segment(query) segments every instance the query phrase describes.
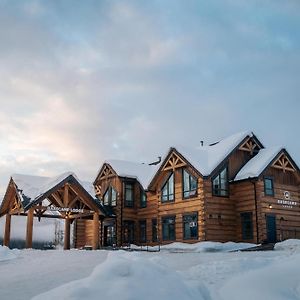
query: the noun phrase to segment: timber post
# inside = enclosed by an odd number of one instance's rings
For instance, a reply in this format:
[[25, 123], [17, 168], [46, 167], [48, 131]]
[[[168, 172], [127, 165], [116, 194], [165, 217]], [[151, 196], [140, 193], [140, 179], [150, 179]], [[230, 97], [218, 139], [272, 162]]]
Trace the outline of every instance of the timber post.
[[96, 212], [94, 212], [93, 217], [93, 246], [92, 244], [93, 250], [97, 250], [99, 247], [99, 214]]
[[11, 216], [8, 212], [6, 215], [5, 227], [4, 236], [3, 245], [9, 247], [10, 241], [11, 222]]
[[69, 250], [70, 248], [70, 220], [67, 216], [65, 219], [65, 223], [64, 240], [64, 250]]
[[34, 209], [32, 208], [30, 209], [29, 210], [27, 216], [27, 220], [26, 237], [26, 248], [32, 248], [33, 229], [33, 223]]

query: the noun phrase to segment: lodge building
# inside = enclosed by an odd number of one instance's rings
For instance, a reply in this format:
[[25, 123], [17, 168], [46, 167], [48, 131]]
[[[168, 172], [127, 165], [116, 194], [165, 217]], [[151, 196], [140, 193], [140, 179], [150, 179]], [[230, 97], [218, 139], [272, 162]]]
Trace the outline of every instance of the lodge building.
[[242, 132], [212, 144], [195, 148], [181, 147], [172, 147], [164, 157], [158, 161], [150, 164], [144, 164], [114, 160], [105, 161], [101, 167], [92, 186], [82, 182], [72, 173], [64, 174], [57, 178], [51, 178], [21, 175], [12, 176], [0, 208], [0, 216], [7, 216], [4, 237], [4, 244], [9, 245], [11, 215], [27, 216], [27, 228], [26, 239], [27, 247], [31, 248], [32, 242], [33, 218], [51, 217], [65, 219], [65, 249], [70, 249], [70, 227], [72, 223], [75, 249], [90, 245], [95, 249], [108, 246], [125, 246], [133, 243], [139, 245], [153, 245], [169, 243], [174, 241], [192, 243], [199, 241], [240, 241], [256, 243], [269, 242], [271, 243], [289, 238], [300, 238], [300, 173], [299, 168], [287, 151], [280, 147], [265, 148], [262, 143], [252, 132]]

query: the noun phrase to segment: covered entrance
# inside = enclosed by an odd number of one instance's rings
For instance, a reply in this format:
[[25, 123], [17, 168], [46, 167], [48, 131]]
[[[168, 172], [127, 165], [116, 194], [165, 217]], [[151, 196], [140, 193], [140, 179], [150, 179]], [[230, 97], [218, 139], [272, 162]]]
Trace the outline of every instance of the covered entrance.
[[93, 249], [98, 249], [100, 244], [99, 238], [100, 226], [105, 215], [102, 205], [93, 195], [93, 189], [92, 185], [80, 182], [74, 173], [66, 173], [54, 178], [23, 175], [13, 175], [10, 180], [8, 187], [0, 208], [0, 217], [6, 217], [3, 244], [9, 247], [10, 242], [11, 222], [12, 215], [19, 216], [23, 216], [27, 218], [26, 233], [26, 248], [32, 248], [33, 230], [33, 219], [37, 217], [39, 221], [42, 218], [56, 218], [64, 220], [64, 250], [70, 249], [70, 227], [73, 222], [77, 220], [90, 220], [92, 223], [91, 241]]

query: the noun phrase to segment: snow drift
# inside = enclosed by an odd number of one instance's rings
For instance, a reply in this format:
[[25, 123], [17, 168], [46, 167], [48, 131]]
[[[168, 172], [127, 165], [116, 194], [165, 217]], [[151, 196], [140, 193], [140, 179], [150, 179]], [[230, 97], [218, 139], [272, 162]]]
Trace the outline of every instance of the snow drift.
[[74, 300], [89, 299], [100, 299], [147, 300], [159, 299], [162, 300], [172, 300], [176, 299], [187, 300], [195, 299], [200, 300], [204, 299], [201, 288], [197, 288], [187, 285], [181, 275], [177, 272], [169, 269], [158, 264], [153, 260], [142, 258], [139, 253], [110, 252], [105, 262], [97, 266], [89, 277], [84, 279], [71, 282], [48, 292], [32, 298], [36, 300], [41, 299], [45, 300], [60, 299], [70, 299]]
[[8, 248], [4, 246], [0, 246], [0, 261], [4, 261], [13, 259], [17, 258], [17, 256], [18, 250], [11, 250]]

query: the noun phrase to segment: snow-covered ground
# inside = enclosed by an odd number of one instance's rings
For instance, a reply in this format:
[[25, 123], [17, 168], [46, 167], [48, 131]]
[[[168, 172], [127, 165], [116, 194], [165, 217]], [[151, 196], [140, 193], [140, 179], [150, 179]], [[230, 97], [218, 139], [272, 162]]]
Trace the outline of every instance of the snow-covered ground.
[[150, 299], [166, 300], [175, 299], [188, 300], [192, 299], [219, 300], [251, 299], [260, 300], [273, 300], [300, 299], [300, 240], [290, 240], [285, 242], [277, 244], [274, 251], [260, 252], [230, 252], [239, 248], [244, 248], [250, 245], [230, 243], [223, 244], [207, 242], [194, 245], [174, 244], [163, 247], [161, 252], [91, 251], [39, 251], [33, 250], [11, 251], [0, 247], [0, 283], [1, 299], [44, 299], [103, 299], [112, 300], [120, 298], [125, 300]]

